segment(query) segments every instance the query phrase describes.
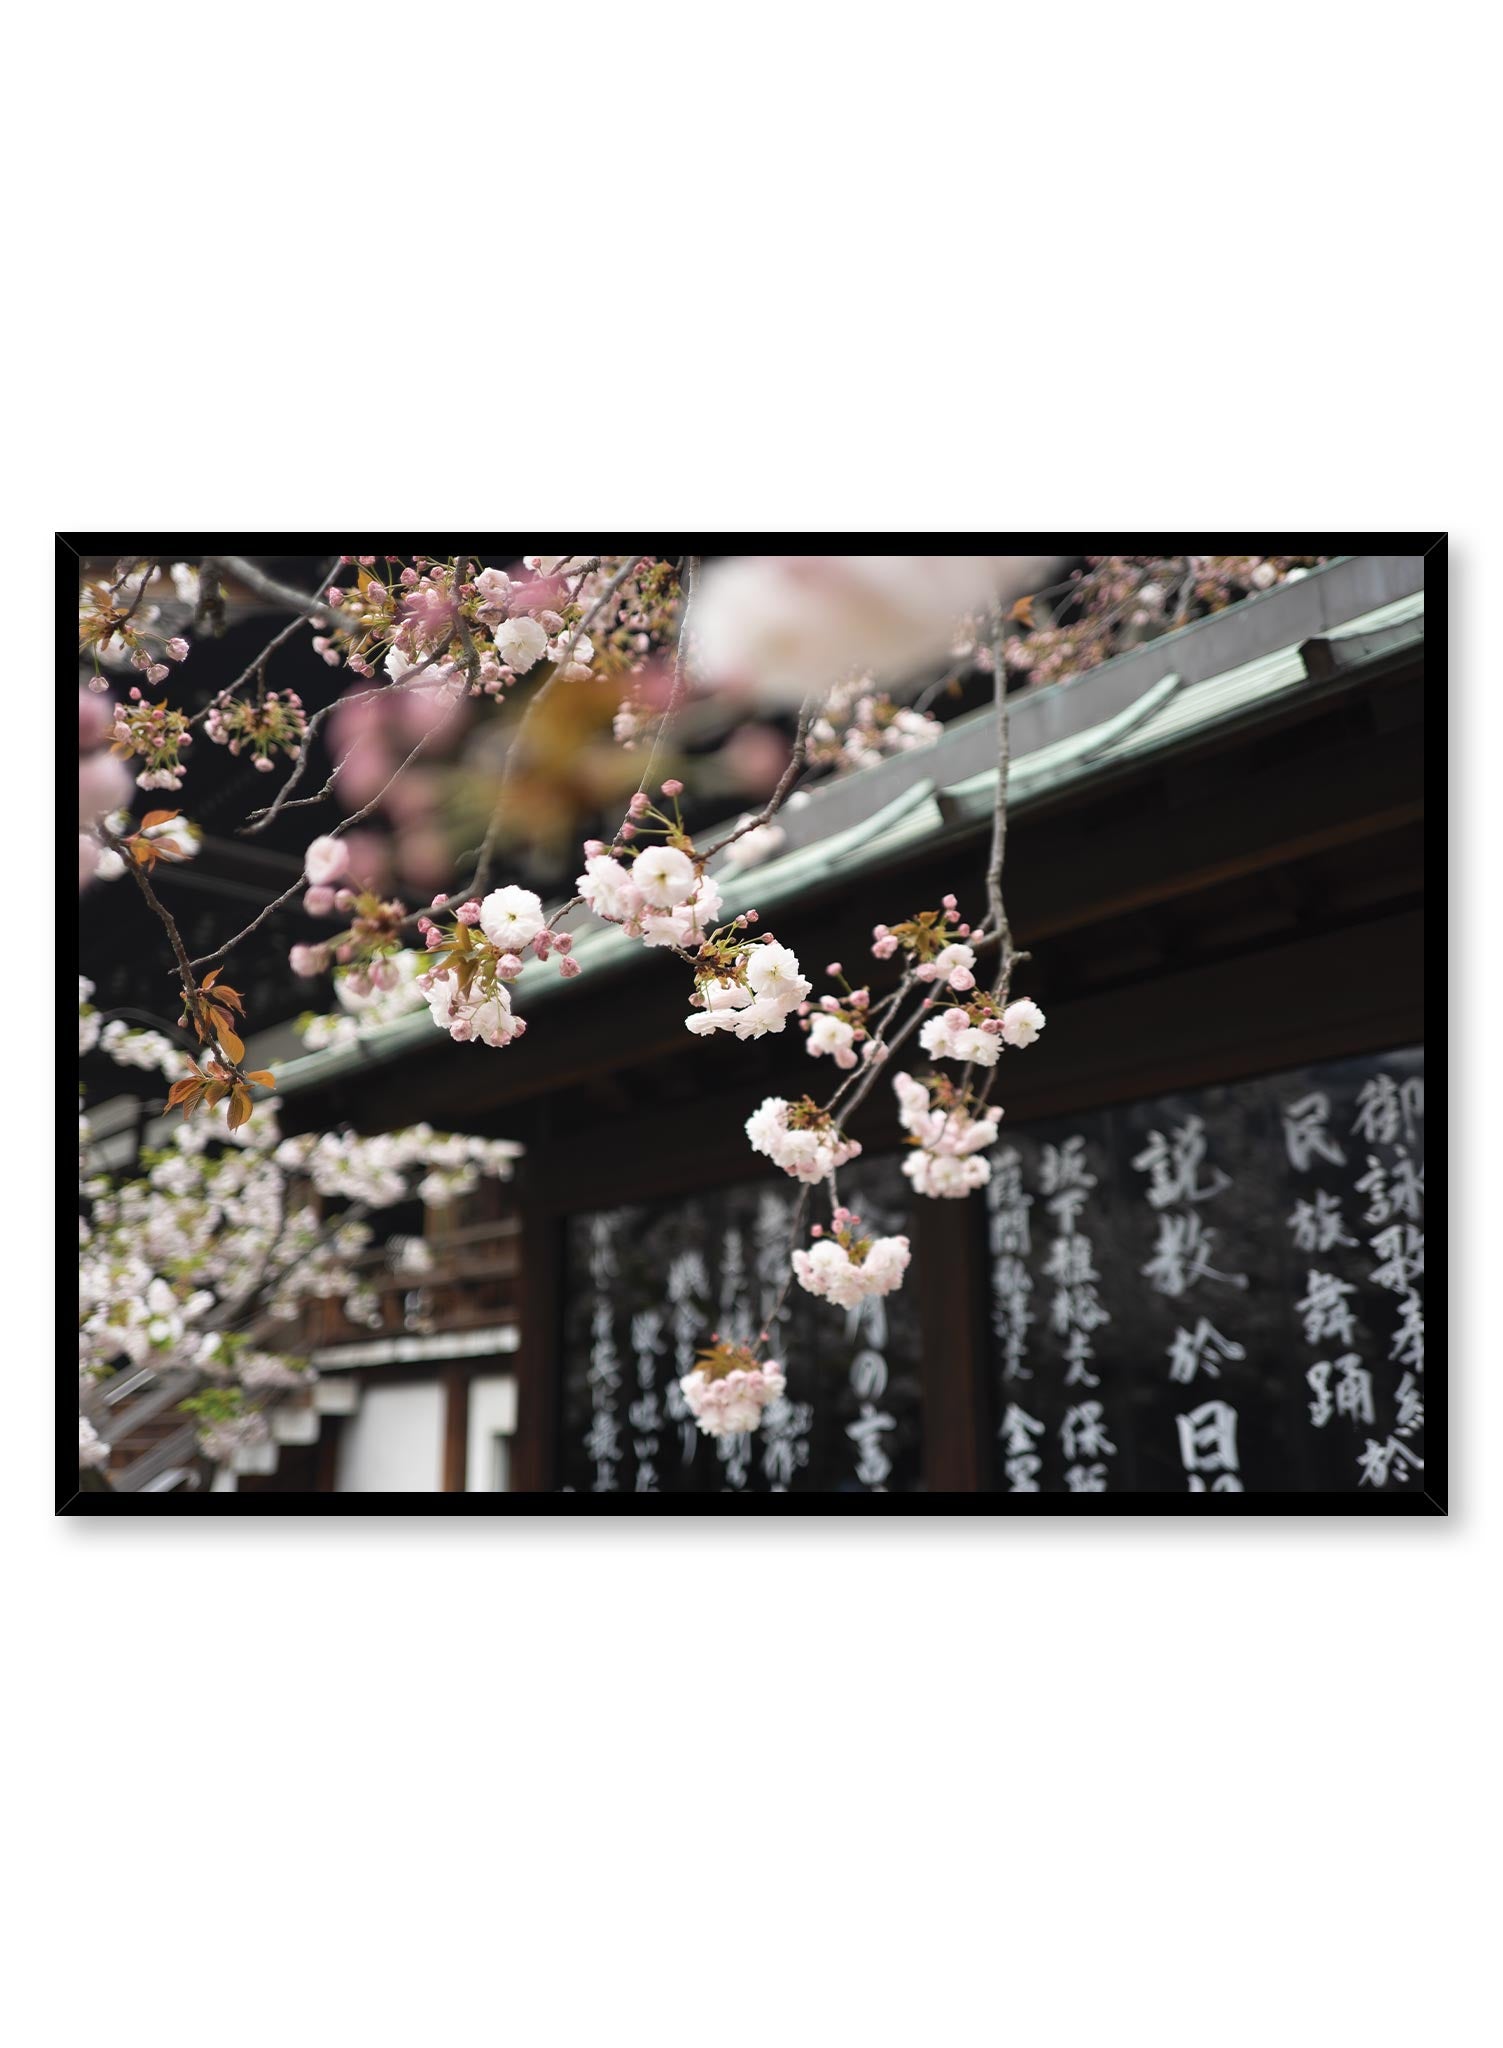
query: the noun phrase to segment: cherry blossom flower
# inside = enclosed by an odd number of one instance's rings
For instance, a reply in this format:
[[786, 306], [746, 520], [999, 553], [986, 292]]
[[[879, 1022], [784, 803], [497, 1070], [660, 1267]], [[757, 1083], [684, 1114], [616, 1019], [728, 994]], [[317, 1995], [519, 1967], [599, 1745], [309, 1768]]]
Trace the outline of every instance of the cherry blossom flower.
[[925, 1021], [918, 1036], [921, 1047], [933, 1057], [953, 1059], [986, 1067], [995, 1066], [1001, 1050], [1001, 1036], [974, 1025], [969, 1010], [952, 1007]]
[[647, 846], [636, 857], [631, 868], [631, 881], [650, 907], [657, 910], [671, 910], [686, 902], [696, 891], [698, 877], [694, 864], [687, 854], [676, 846]]
[[978, 1155], [938, 1154], [916, 1149], [905, 1156], [901, 1169], [918, 1193], [933, 1198], [961, 1199], [990, 1179], [990, 1162]]
[[613, 856], [602, 852], [587, 857], [584, 872], [576, 879], [576, 890], [595, 913], [608, 921], [624, 922], [644, 908], [645, 900], [628, 867]]
[[726, 870], [750, 868], [771, 859], [784, 847], [787, 835], [784, 828], [771, 821], [758, 826], [751, 825], [751, 814], [744, 814], [737, 827], [745, 827], [726, 849], [723, 863]]
[[939, 978], [958, 991], [968, 990], [974, 986], [975, 951], [969, 944], [953, 942], [943, 947], [932, 962]]
[[1002, 1037], [1010, 1047], [1024, 1048], [1032, 1044], [1044, 1028], [1046, 1020], [1043, 1012], [1031, 998], [1023, 998], [1008, 1005], [1002, 1014]]
[[522, 955], [544, 929], [545, 918], [540, 898], [532, 891], [513, 885], [494, 890], [481, 901], [479, 916], [479, 927], [499, 952]]
[[858, 1057], [854, 1048], [855, 1027], [838, 1016], [820, 1010], [808, 1022], [808, 1050], [812, 1056], [830, 1055], [837, 1066], [846, 1069], [855, 1068]]
[[341, 839], [330, 836], [321, 836], [310, 843], [305, 854], [304, 871], [310, 884], [319, 887], [327, 887], [342, 881], [348, 872], [349, 850]]
[[548, 634], [536, 620], [524, 615], [507, 619], [494, 628], [493, 639], [498, 657], [518, 674], [526, 674], [548, 650]]

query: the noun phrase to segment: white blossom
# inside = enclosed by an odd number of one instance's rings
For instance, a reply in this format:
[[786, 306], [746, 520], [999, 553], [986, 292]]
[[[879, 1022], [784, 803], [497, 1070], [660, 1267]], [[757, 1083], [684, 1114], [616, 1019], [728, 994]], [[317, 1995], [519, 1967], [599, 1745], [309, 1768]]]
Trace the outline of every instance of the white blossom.
[[510, 884], [490, 892], [481, 902], [479, 914], [480, 928], [499, 952], [521, 955], [543, 929], [546, 921], [541, 900], [535, 892]]

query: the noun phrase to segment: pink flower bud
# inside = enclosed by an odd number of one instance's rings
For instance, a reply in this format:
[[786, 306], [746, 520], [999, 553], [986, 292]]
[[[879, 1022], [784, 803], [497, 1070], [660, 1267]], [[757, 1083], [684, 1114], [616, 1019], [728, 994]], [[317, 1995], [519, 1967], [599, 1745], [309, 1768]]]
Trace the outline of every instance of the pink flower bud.
[[759, 922], [759, 912], [753, 909], [745, 913], [747, 925], [751, 925]]
[[596, 838], [585, 841], [583, 849], [584, 855], [587, 859], [596, 857], [605, 852], [604, 842]]
[[957, 907], [957, 898], [952, 894], [947, 894], [942, 900], [942, 906], [946, 911], [954, 911]]
[[971, 971], [962, 967], [953, 970], [949, 978], [949, 985], [954, 990], [962, 992], [967, 991], [975, 987], [975, 977]]
[[560, 954], [567, 955], [571, 952], [574, 941], [571, 933], [564, 932], [554, 934], [553, 941], [555, 948]]
[[335, 607], [342, 606], [344, 599], [344, 591], [337, 587], [329, 587], [326, 593], [326, 598], [329, 605]]
[[662, 793], [671, 798], [675, 798], [682, 794], [684, 786], [681, 780], [671, 777], [662, 784]]
[[968, 937], [972, 930], [972, 926], [968, 923], [961, 923], [958, 927], [958, 935], [963, 938]]
[[522, 971], [523, 962], [517, 954], [508, 952], [500, 957], [497, 967], [497, 973], [501, 979], [509, 981], [515, 979]]
[[631, 798], [628, 808], [630, 815], [639, 818], [648, 810], [650, 801], [644, 792], [639, 791]]
[[456, 912], [456, 918], [459, 923], [468, 927], [472, 927], [478, 924], [480, 916], [480, 900], [471, 898], [459, 907]]
[[862, 988], [852, 992], [849, 998], [850, 1003], [852, 1007], [863, 1010], [870, 1005], [870, 993], [868, 989]]
[[164, 663], [154, 663], [147, 671], [149, 681], [153, 684], [159, 684], [167, 680], [170, 674], [170, 668]]
[[620, 836], [622, 840], [630, 841], [636, 837], [636, 826], [629, 821], [622, 824], [620, 831]]
[[181, 636], [175, 636], [166, 642], [165, 653], [174, 661], [181, 662], [186, 658], [190, 650], [188, 641]]
[[811, 1228], [811, 1236], [818, 1239], [824, 1235], [824, 1228], [822, 1224], [816, 1223]]
[[880, 938], [875, 942], [871, 950], [874, 956], [879, 959], [886, 959], [892, 957], [898, 949], [898, 942], [895, 937], [888, 935]]
[[889, 927], [884, 924], [878, 924], [873, 927], [873, 938], [879, 940], [888, 936], [889, 931]]
[[335, 906], [334, 892], [326, 885], [315, 885], [306, 891], [303, 900], [303, 908], [308, 915], [315, 917], [327, 917], [333, 913]]
[[830, 963], [826, 969], [827, 975], [833, 978], [842, 975], [842, 964], [838, 961]]
[[560, 956], [558, 964], [560, 974], [566, 978], [576, 977], [581, 971], [580, 963], [571, 956]]
[[923, 961], [914, 970], [916, 979], [921, 982], [931, 982], [938, 978], [938, 970], [932, 961]]

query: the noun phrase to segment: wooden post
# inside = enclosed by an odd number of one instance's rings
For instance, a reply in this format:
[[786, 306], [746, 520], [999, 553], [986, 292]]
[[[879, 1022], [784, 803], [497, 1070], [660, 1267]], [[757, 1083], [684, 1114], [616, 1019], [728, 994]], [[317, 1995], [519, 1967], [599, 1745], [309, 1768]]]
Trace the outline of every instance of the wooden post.
[[558, 1216], [541, 1211], [524, 1188], [519, 1271], [515, 1282], [520, 1346], [514, 1355], [518, 1389], [517, 1429], [511, 1445], [511, 1491], [549, 1491], [559, 1483], [556, 1469], [558, 1412], [561, 1396], [561, 1366], [559, 1336], [563, 1222]]
[[442, 1377], [445, 1404], [441, 1488], [444, 1492], [466, 1492], [470, 1372], [464, 1364], [445, 1367]]
[[964, 1201], [924, 1200], [917, 1202], [917, 1297], [920, 1322], [924, 1486], [929, 1493], [976, 1492], [988, 1485], [990, 1444], [989, 1351], [984, 1197]]

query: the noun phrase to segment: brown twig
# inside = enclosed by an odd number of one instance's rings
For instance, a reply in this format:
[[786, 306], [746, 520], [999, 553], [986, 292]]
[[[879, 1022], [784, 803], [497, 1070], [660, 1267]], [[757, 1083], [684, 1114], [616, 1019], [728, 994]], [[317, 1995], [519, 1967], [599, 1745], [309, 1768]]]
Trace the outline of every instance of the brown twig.
[[[447, 642], [401, 676], [367, 690], [345, 694], [319, 709], [308, 723], [294, 768], [271, 805], [255, 811], [237, 836], [253, 836], [265, 830], [284, 809], [310, 806], [323, 801], [333, 794], [339, 775], [349, 758], [348, 752], [334, 768], [321, 789], [309, 796], [290, 801], [292, 791], [300, 782], [310, 756], [311, 742], [327, 718], [340, 708], [353, 705], [408, 688], [447, 653]], [[343, 828], [335, 827], [331, 837]], [[392, 785], [389, 780], [381, 794]]]
[[321, 596], [311, 597], [269, 576], [244, 557], [206, 557], [201, 566], [201, 575], [205, 570], [233, 577], [266, 601], [297, 612], [299, 616], [330, 627], [348, 626], [349, 620]]
[[700, 857], [704, 861], [710, 860], [746, 834], [768, 823], [784, 805], [805, 762], [809, 733], [815, 715], [822, 701], [822, 693], [815, 693], [806, 698], [800, 709], [792, 754], [782, 776], [763, 810], [740, 825], [704, 852]]
[[[300, 615], [283, 628], [253, 660], [236, 680], [217, 693], [210, 703], [193, 716], [189, 723], [190, 730], [198, 728], [206, 719], [211, 710], [227, 702], [249, 683], [261, 675], [268, 659], [308, 624], [306, 617]], [[326, 582], [338, 567], [342, 557], [336, 557], [320, 582]]]

